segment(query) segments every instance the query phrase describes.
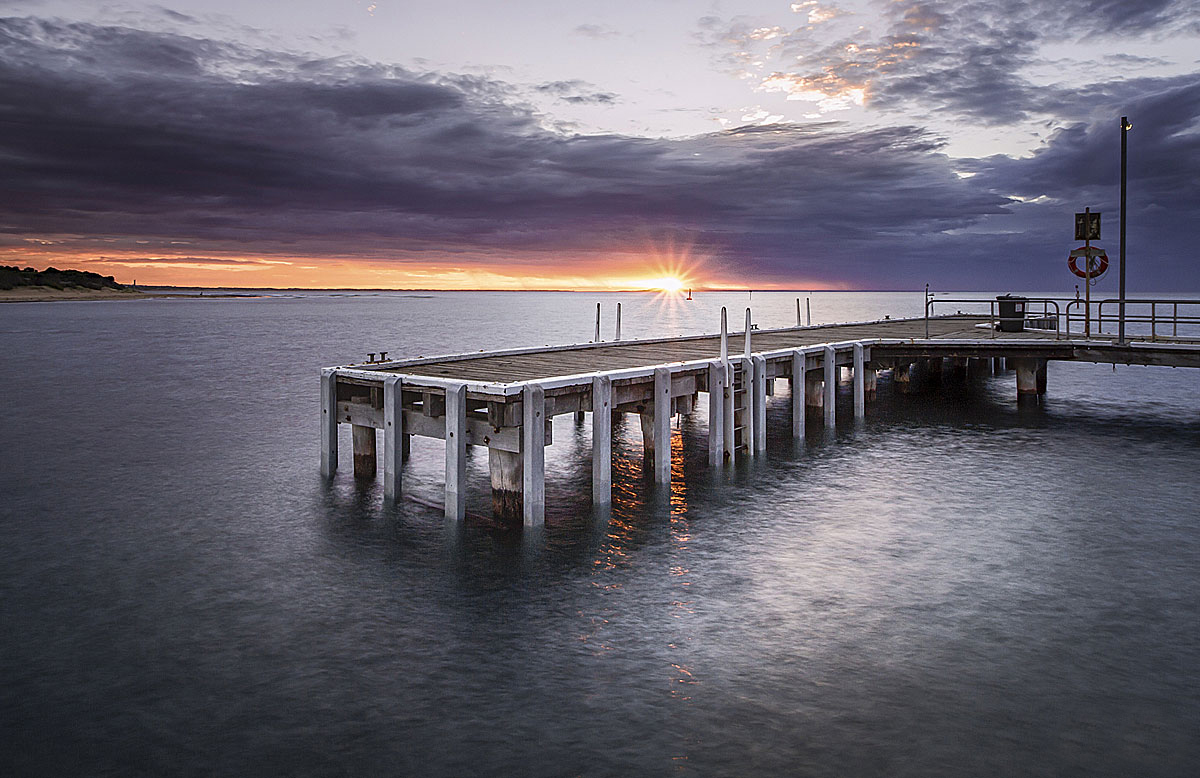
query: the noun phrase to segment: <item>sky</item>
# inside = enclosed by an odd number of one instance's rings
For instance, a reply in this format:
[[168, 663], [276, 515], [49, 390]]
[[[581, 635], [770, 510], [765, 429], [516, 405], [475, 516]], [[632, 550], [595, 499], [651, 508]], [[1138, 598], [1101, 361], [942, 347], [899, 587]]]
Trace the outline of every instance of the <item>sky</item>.
[[[706, 288], [1072, 290], [1073, 213], [1088, 207], [1103, 214], [1102, 241], [1117, 267], [1121, 115], [1129, 116], [1128, 275], [1131, 291], [1200, 291], [1200, 2], [1193, 0], [924, 1], [614, 0], [601, 4], [525, 1], [199, 0], [128, 1], [0, 0], [0, 264], [93, 270], [127, 283], [254, 287], [621, 289], [655, 286], [662, 277]], [[1111, 270], [1097, 290], [1116, 289]]]

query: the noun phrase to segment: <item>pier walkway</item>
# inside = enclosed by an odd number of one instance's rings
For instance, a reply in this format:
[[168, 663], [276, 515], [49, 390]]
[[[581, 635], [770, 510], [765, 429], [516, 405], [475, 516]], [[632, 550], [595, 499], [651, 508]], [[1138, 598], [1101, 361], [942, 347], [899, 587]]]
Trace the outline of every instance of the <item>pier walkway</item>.
[[707, 395], [709, 463], [715, 467], [727, 466], [739, 457], [761, 455], [766, 449], [766, 404], [780, 378], [789, 382], [793, 437], [802, 439], [809, 416], [831, 429], [835, 424], [837, 380], [843, 368], [852, 372], [854, 418], [863, 418], [875, 393], [877, 371], [888, 370], [899, 393], [926, 391], [947, 373], [953, 378], [981, 371], [1013, 370], [1019, 398], [1033, 402], [1046, 391], [1046, 363], [1051, 360], [1200, 367], [1200, 340], [1131, 337], [1121, 344], [1112, 336], [1058, 332], [1057, 321], [1035, 320], [1043, 328], [1003, 333], [989, 316], [952, 316], [764, 330], [748, 328], [740, 333], [595, 343], [384, 361], [325, 368], [321, 377], [321, 471], [331, 477], [338, 467], [338, 425], [351, 424], [355, 475], [366, 480], [376, 477], [377, 430], [383, 430], [384, 493], [391, 501], [401, 496], [402, 468], [412, 434], [446, 441], [446, 518], [460, 521], [465, 514], [466, 446], [488, 447], [494, 513], [535, 526], [544, 522], [544, 447], [553, 443], [551, 418], [564, 413], [591, 414], [593, 429], [593, 503], [602, 507], [611, 501], [611, 431], [614, 412], [639, 415], [646, 461], [658, 484], [668, 483], [672, 474], [669, 453], [671, 417], [699, 410], [701, 392]]

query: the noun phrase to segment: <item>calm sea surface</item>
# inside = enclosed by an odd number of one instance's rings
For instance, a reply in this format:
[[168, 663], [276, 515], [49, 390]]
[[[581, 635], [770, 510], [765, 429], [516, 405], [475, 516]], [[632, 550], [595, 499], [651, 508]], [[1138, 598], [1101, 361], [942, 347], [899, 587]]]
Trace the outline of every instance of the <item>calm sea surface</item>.
[[[353, 483], [344, 430], [342, 471], [328, 484], [318, 474], [318, 369], [386, 349], [393, 357], [590, 340], [596, 300], [604, 299], [605, 337], [611, 337], [613, 302], [623, 300], [626, 338], [715, 331], [722, 303], [739, 322], [747, 294], [700, 294], [692, 303], [649, 295], [320, 293], [237, 299], [0, 305], [0, 618], [0, 775], [71, 775], [770, 776], [1193, 775], [1200, 758], [1200, 371], [1051, 363], [1045, 404], [1018, 410], [1012, 373], [922, 397], [896, 396], [885, 379], [864, 426], [855, 428], [847, 406], [832, 440], [815, 424], [802, 453], [789, 441], [786, 382], [770, 407], [768, 456], [720, 475], [705, 467], [705, 414], [682, 421], [674, 491], [658, 497], [641, 477], [640, 430], [632, 420], [618, 428], [612, 517], [590, 514], [590, 427], [560, 416], [547, 457], [547, 525], [543, 534], [509, 530], [477, 517], [453, 530], [440, 517], [442, 455], [436, 442], [415, 440], [401, 505], [384, 507], [381, 486]], [[813, 294], [813, 322], [920, 315], [921, 294]], [[795, 294], [753, 294], [755, 321], [764, 328], [795, 323]], [[487, 458], [477, 452], [469, 466], [470, 513], [488, 514]]]

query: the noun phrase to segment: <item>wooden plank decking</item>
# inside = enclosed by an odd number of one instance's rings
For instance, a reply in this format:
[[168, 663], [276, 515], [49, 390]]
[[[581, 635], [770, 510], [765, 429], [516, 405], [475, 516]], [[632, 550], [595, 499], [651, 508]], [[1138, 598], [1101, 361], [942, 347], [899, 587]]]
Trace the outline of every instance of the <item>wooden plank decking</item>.
[[[683, 337], [655, 342], [628, 341], [599, 346], [593, 344], [520, 354], [482, 355], [478, 357], [413, 363], [391, 369], [408, 374], [466, 381], [505, 383], [542, 380], [562, 376], [630, 369], [659, 364], [718, 358], [720, 354], [720, 336]], [[890, 321], [751, 332], [752, 348], [755, 353], [827, 343], [871, 339], [925, 339], [924, 319]], [[974, 339], [991, 337], [991, 332], [974, 327], [974, 321], [959, 319], [929, 321], [929, 338]], [[743, 354], [744, 332], [729, 335], [729, 351], [732, 356]], [[1054, 333], [1027, 331], [1023, 333], [1004, 333], [1004, 338], [1053, 339]]]

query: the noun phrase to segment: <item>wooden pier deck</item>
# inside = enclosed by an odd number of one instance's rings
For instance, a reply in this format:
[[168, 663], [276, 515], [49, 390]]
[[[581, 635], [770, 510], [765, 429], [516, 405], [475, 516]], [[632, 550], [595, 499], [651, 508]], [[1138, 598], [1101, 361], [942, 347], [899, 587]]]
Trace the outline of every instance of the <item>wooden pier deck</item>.
[[488, 448], [494, 512], [534, 526], [544, 522], [544, 447], [552, 443], [551, 418], [564, 412], [593, 417], [593, 502], [602, 508], [611, 500], [611, 425], [614, 412], [639, 415], [646, 461], [658, 484], [670, 483], [670, 454], [656, 459], [655, 452], [670, 452], [671, 417], [700, 409], [700, 393], [707, 395], [709, 462], [715, 467], [729, 466], [736, 458], [762, 455], [766, 449], [766, 406], [778, 379], [789, 381], [793, 438], [802, 439], [809, 414], [831, 429], [836, 422], [837, 373], [845, 367], [852, 372], [854, 417], [862, 419], [874, 394], [877, 372], [887, 370], [901, 393], [927, 391], [944, 374], [965, 376], [969, 371], [1013, 369], [1019, 398], [1034, 401], [1046, 392], [1046, 363], [1052, 360], [1200, 367], [1200, 342], [1179, 339], [1117, 343], [1110, 336], [1094, 335], [1089, 339], [1052, 330], [995, 331], [988, 317], [954, 316], [941, 318], [893, 320], [733, 333], [517, 349], [339, 366], [322, 370], [322, 472], [331, 477], [338, 467], [338, 426], [351, 424], [355, 475], [366, 480], [376, 476], [376, 430], [384, 431], [384, 493], [389, 500], [401, 494], [403, 462], [413, 434], [446, 441], [446, 518], [461, 521], [464, 512], [466, 448], [473, 445]]

